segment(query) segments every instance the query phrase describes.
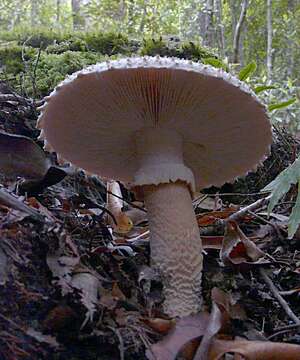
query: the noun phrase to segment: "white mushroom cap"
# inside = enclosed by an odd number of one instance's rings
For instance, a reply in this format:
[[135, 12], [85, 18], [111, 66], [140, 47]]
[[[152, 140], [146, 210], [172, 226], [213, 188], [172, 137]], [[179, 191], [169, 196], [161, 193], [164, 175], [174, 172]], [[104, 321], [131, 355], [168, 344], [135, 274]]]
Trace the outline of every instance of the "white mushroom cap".
[[[142, 128], [165, 128], [174, 130], [182, 138], [183, 162], [194, 174], [196, 188], [200, 189], [212, 185], [218, 186], [248, 172], [260, 162], [268, 152], [272, 137], [271, 127], [264, 107], [249, 87], [234, 77], [220, 69], [198, 63], [177, 59], [154, 57], [145, 57], [118, 60], [94, 65], [74, 74], [60, 84], [51, 94], [42, 110], [39, 125], [48, 144], [64, 159], [90, 172], [107, 178], [116, 179], [129, 183], [136, 181], [134, 177], [139, 168], [136, 141]], [[186, 181], [192, 189], [195, 185], [189, 182], [188, 175], [179, 176], [171, 181], [181, 180]], [[154, 173], [149, 184], [156, 184], [162, 181]]]

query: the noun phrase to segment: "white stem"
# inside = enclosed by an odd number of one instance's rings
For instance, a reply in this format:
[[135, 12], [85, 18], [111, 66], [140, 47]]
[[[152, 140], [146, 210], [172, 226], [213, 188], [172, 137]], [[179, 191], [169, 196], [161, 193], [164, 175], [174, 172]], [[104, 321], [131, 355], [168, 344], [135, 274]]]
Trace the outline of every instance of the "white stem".
[[148, 186], [144, 187], [145, 204], [148, 212], [149, 225], [151, 237], [150, 241], [151, 253], [151, 257], [154, 263], [159, 269], [163, 278], [165, 302], [164, 303], [164, 310], [168, 315], [182, 317], [194, 313], [199, 312], [201, 308], [201, 282], [202, 260], [202, 246], [198, 226], [196, 220], [188, 187], [184, 183], [176, 182], [177, 183], [162, 184], [158, 186]]
[[183, 164], [182, 147], [182, 137], [172, 130], [152, 128], [138, 135], [137, 148], [140, 159], [140, 168], [136, 175], [135, 185], [142, 189], [148, 216], [151, 237], [150, 242], [152, 260], [159, 269], [163, 278], [165, 300], [164, 305], [164, 310], [168, 315], [182, 317], [201, 310], [201, 282], [202, 260], [202, 245], [190, 193], [194, 185], [194, 178], [192, 172]]

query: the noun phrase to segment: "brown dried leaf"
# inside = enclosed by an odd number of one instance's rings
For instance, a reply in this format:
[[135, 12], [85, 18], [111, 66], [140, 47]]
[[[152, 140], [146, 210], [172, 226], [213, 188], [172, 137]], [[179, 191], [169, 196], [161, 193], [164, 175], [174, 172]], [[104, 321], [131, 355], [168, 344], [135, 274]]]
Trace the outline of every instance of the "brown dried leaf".
[[220, 359], [227, 353], [234, 353], [239, 355], [243, 357], [243, 359], [250, 360], [295, 360], [300, 359], [300, 345], [289, 344], [285, 343], [279, 343], [258, 341], [236, 340], [232, 341], [222, 340], [214, 340], [211, 346], [208, 359], [211, 360], [216, 360]]
[[237, 304], [236, 303], [233, 299], [231, 295], [216, 287], [212, 289], [211, 296], [212, 300], [217, 304], [223, 314], [223, 317], [225, 314], [227, 318], [243, 320], [247, 318], [244, 309]]
[[12, 177], [20, 176], [29, 179], [41, 179], [46, 173], [50, 167], [50, 163], [42, 149], [32, 140], [24, 136], [17, 135], [13, 135], [0, 131], [0, 165], [1, 173], [7, 176]]
[[199, 337], [203, 336], [206, 330], [209, 319], [209, 314], [205, 313], [200, 313], [200, 314], [188, 316], [180, 319], [176, 325], [166, 337], [161, 341], [151, 346], [151, 349], [146, 350], [146, 355], [149, 360], [174, 360], [180, 350], [184, 345], [190, 341]]
[[169, 320], [160, 318], [143, 318], [142, 321], [155, 331], [161, 334], [166, 334], [174, 327], [176, 323], [174, 319]]
[[202, 339], [199, 347], [194, 358], [194, 360], [207, 360], [211, 343], [212, 343], [214, 336], [218, 333], [221, 328], [222, 324], [222, 314], [218, 306], [214, 303], [212, 305], [212, 309], [204, 335]]
[[223, 262], [226, 263], [240, 264], [244, 263], [255, 262], [257, 261], [265, 255], [264, 252], [257, 247], [242, 231], [239, 227], [236, 222], [230, 220], [227, 224], [223, 241], [222, 250], [221, 248], [220, 256]]

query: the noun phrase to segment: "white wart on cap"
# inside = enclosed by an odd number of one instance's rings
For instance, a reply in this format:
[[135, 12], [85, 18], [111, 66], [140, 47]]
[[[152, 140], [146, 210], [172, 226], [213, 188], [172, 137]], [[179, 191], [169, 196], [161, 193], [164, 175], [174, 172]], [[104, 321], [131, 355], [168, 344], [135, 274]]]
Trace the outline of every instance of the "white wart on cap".
[[91, 173], [129, 183], [143, 194], [149, 217], [152, 259], [162, 272], [165, 298], [164, 309], [170, 316], [183, 316], [199, 311], [201, 304], [200, 295], [202, 260], [202, 248], [190, 194], [195, 190], [214, 185], [218, 186], [248, 172], [255, 167], [265, 156], [272, 140], [271, 126], [264, 107], [248, 86], [222, 70], [198, 63], [175, 59], [155, 57], [143, 57], [118, 60], [94, 65], [72, 75], [58, 86], [47, 99], [38, 122], [48, 146], [56, 151], [59, 156]]

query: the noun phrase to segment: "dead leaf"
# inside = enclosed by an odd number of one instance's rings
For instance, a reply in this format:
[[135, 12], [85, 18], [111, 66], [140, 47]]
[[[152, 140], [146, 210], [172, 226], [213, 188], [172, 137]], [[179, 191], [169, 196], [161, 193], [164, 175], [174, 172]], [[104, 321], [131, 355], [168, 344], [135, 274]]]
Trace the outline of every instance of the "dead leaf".
[[31, 197], [27, 199], [28, 204], [32, 207], [40, 211], [38, 212], [46, 217], [44, 218], [46, 218], [51, 221], [58, 222], [59, 220], [53, 216], [53, 214], [44, 206], [34, 197]]
[[227, 209], [218, 211], [212, 211], [204, 213], [197, 215], [197, 221], [199, 226], [207, 226], [212, 225], [219, 219], [225, 219], [229, 217], [231, 215], [235, 213], [238, 209], [235, 207], [228, 207]]
[[152, 345], [151, 348], [146, 351], [146, 355], [149, 360], [175, 360], [178, 353], [183, 346], [190, 341], [199, 337], [203, 336], [207, 328], [207, 324], [209, 320], [209, 314], [204, 312], [199, 314], [195, 315], [188, 316], [180, 319], [175, 326], [171, 331], [164, 339], [157, 343]]
[[218, 333], [221, 328], [222, 324], [222, 314], [217, 304], [213, 302], [212, 307], [212, 309], [204, 335], [202, 339], [199, 347], [195, 355], [194, 360], [207, 360], [211, 343], [212, 343], [214, 336]]
[[247, 317], [245, 312], [243, 308], [236, 303], [231, 295], [232, 294], [227, 293], [224, 291], [218, 288], [214, 287], [211, 292], [211, 299], [217, 304], [221, 311], [224, 317], [225, 314], [229, 321], [229, 319], [234, 319], [245, 320]]
[[1, 173], [10, 177], [23, 177], [27, 179], [42, 179], [50, 167], [50, 162], [45, 153], [33, 140], [24, 136], [10, 134], [0, 131], [0, 165]]
[[23, 180], [19, 185], [19, 194], [25, 194], [35, 195], [41, 193], [48, 187], [56, 184], [63, 180], [67, 175], [71, 175], [74, 170], [72, 167], [67, 168], [65, 167], [54, 166], [50, 166], [44, 177], [40, 179], [36, 180]]
[[58, 253], [48, 254], [46, 260], [48, 266], [52, 273], [53, 277], [53, 282], [60, 287], [61, 287], [62, 295], [65, 295], [72, 291], [71, 280], [72, 282], [72, 273], [75, 267], [79, 263], [80, 259], [79, 257], [62, 256], [60, 251], [56, 252]]
[[193, 203], [196, 208], [199, 208], [205, 210], [213, 210], [211, 211], [219, 210], [222, 206], [222, 200], [219, 198], [215, 197], [211, 197], [206, 194], [204, 194], [199, 193], [194, 195], [196, 197], [197, 197], [193, 202]]
[[209, 354], [209, 360], [217, 360], [222, 358], [224, 354], [229, 353], [234, 353], [239, 355], [248, 360], [295, 360], [300, 359], [300, 345], [297, 345], [285, 343], [265, 342], [261, 341], [234, 340], [232, 341], [222, 340], [216, 339], [218, 340], [214, 340], [211, 346]]
[[121, 290], [117, 283], [118, 282], [114, 282], [113, 284], [112, 291], [112, 296], [119, 300], [126, 300], [126, 296], [124, 294]]
[[176, 321], [173, 319], [169, 320], [160, 318], [142, 318], [141, 320], [147, 325], [155, 331], [161, 334], [166, 334], [176, 325]]
[[81, 327], [82, 329], [86, 324], [86, 323], [93, 320], [94, 313], [96, 312], [98, 301], [98, 296], [101, 285], [99, 279], [91, 273], [87, 271], [88, 272], [80, 272], [73, 274], [71, 282], [71, 286], [79, 290], [80, 292], [80, 298], [81, 302], [87, 310], [85, 319]]
[[6, 207], [21, 211], [27, 215], [32, 217], [36, 220], [42, 222], [44, 222], [44, 217], [35, 209], [27, 205], [18, 197], [14, 195], [9, 193], [6, 189], [2, 188], [0, 188], [0, 203], [6, 206]]
[[257, 247], [242, 231], [239, 227], [236, 222], [232, 221], [227, 223], [225, 231], [222, 248], [220, 253], [220, 257], [224, 263], [238, 264], [256, 262], [265, 255], [264, 252]]

